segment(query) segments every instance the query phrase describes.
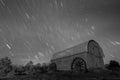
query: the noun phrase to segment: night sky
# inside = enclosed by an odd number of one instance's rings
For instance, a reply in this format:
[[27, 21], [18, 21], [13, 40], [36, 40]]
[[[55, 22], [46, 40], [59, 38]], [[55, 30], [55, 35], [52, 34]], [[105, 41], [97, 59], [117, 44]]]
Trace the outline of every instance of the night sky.
[[104, 60], [107, 64], [109, 60], [114, 59], [118, 61], [120, 61], [120, 0], [0, 0], [0, 58], [7, 56], [11, 58], [13, 63], [18, 64], [25, 64], [29, 61], [32, 60], [35, 64], [39, 62], [42, 63], [47, 62], [51, 59], [52, 55], [53, 54], [57, 52], [73, 46], [89, 40], [92, 39], [96, 40], [99, 43], [103, 50], [105, 55], [105, 59]]

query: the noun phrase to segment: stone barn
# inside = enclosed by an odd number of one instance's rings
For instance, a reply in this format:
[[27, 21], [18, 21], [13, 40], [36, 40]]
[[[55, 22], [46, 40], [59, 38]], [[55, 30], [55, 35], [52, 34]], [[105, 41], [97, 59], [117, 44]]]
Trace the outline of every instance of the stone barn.
[[78, 71], [82, 71], [80, 72], [85, 71], [90, 69], [99, 68], [103, 68], [104, 66], [104, 62], [103, 60], [104, 54], [101, 47], [99, 45], [95, 40], [90, 40], [88, 41], [83, 43], [67, 49], [54, 54], [52, 57], [51, 61], [51, 65], [53, 65], [55, 69], [60, 70], [69, 70]]

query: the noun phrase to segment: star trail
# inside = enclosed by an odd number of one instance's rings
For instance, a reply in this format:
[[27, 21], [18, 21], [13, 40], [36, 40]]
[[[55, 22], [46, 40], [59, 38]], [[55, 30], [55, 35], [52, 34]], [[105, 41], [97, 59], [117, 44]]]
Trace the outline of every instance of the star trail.
[[0, 0], [0, 58], [3, 57], [7, 56], [11, 58], [13, 63], [18, 64], [25, 64], [29, 61], [32, 60], [36, 65], [36, 63], [40, 63], [49, 62], [53, 54], [57, 52], [73, 46], [89, 40], [94, 39], [99, 43], [103, 50], [105, 55], [105, 62], [106, 64], [109, 60], [114, 59], [118, 61], [120, 61], [120, 53], [119, 55], [120, 49], [120, 8], [119, 10], [120, 5], [120, 1], [118, 0]]

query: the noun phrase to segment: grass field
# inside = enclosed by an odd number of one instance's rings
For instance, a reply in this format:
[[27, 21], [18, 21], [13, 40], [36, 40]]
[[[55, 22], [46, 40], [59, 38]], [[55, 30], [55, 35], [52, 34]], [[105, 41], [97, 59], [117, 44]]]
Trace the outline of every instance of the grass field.
[[12, 77], [8, 77], [0, 79], [1, 80], [120, 80], [120, 73], [118, 72], [110, 72], [106, 71], [98, 72], [93, 72], [79, 73], [75, 73], [68, 71], [56, 71], [58, 72], [46, 73], [42, 73], [44, 74], [38, 73], [37, 73], [26, 75], [16, 75]]

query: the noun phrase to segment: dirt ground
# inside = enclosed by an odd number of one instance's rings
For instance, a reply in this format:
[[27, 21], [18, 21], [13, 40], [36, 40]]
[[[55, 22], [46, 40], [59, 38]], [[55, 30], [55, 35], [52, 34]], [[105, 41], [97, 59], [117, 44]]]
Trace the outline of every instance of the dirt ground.
[[114, 72], [93, 72], [79, 73], [68, 72], [62, 71], [58, 71], [60, 72], [45, 73], [42, 74], [38, 73], [27, 75], [16, 75], [12, 77], [4, 78], [0, 79], [1, 80], [120, 80], [120, 73], [116, 72], [118, 73]]

